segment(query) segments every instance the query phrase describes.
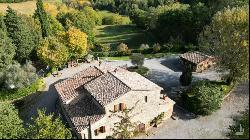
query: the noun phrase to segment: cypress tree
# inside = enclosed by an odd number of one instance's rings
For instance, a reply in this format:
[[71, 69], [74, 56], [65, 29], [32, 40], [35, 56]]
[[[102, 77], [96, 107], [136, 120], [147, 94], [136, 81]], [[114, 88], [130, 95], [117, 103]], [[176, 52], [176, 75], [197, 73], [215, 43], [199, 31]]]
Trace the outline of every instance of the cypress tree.
[[7, 12], [4, 19], [5, 25], [6, 25], [9, 37], [13, 40], [13, 43], [16, 47], [16, 55], [15, 59], [20, 63], [24, 63], [26, 59], [29, 59], [29, 56], [33, 49], [35, 45], [33, 40], [32, 35], [29, 28], [24, 23], [14, 10], [9, 7], [8, 8], [6, 12]]
[[1, 14], [0, 17], [0, 29], [5, 32], [7, 32], [7, 30], [6, 26], [4, 22], [4, 18]]
[[37, 8], [35, 12], [35, 15], [34, 16], [38, 18], [40, 22], [42, 31], [42, 35], [43, 37], [47, 37], [51, 35], [51, 33], [50, 29], [48, 16], [45, 10], [44, 9], [42, 0], [37, 0], [37, 3], [36, 4]]

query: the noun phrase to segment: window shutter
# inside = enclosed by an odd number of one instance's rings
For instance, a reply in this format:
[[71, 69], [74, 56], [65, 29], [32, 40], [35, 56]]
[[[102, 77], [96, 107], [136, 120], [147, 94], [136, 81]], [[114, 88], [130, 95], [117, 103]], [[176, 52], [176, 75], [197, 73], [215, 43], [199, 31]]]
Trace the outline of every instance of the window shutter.
[[100, 133], [99, 132], [97, 128], [94, 132], [95, 132], [95, 136], [96, 136]]
[[120, 103], [120, 110], [122, 111], [126, 109], [126, 107], [125, 103]]
[[105, 133], [106, 131], [105, 130], [105, 126], [101, 126], [100, 131], [102, 132], [100, 133]]
[[114, 105], [114, 112], [117, 112], [118, 110], [118, 105]]

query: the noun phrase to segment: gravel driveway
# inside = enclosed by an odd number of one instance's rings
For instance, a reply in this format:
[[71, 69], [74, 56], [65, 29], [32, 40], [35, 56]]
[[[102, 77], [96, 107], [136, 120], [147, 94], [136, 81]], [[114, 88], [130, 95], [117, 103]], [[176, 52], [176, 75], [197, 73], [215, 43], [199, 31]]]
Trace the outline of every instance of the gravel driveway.
[[238, 110], [239, 111], [243, 111], [247, 108], [249, 108], [249, 83], [240, 86], [225, 99], [222, 105], [221, 109], [215, 112], [211, 115], [194, 119], [187, 119], [187, 117], [182, 117], [186, 115], [185, 112], [177, 109], [174, 111], [181, 117], [176, 120], [171, 119], [171, 118], [167, 120], [164, 124], [157, 128], [152, 128], [150, 136], [142, 136], [137, 138], [144, 139], [222, 139], [226, 138], [226, 134], [228, 130], [228, 126], [232, 124], [233, 120], [232, 117], [239, 114]]
[[[180, 116], [181, 120], [173, 120], [169, 119], [166, 124], [161, 127], [156, 129], [158, 134], [147, 138], [213, 138], [223, 138], [224, 129], [232, 121], [231, 116], [235, 114], [239, 110], [246, 108], [242, 105], [245, 104], [248, 99], [243, 96], [239, 97], [233, 94], [232, 97], [230, 95], [228, 101], [223, 104], [222, 109], [210, 116], [189, 120], [188, 120], [186, 115], [189, 113], [175, 107], [174, 111]], [[182, 68], [176, 55], [165, 58], [155, 59], [149, 59], [145, 60], [144, 65], [150, 69], [148, 79], [156, 83], [164, 88], [167, 92], [171, 99], [171, 94], [174, 94], [174, 89], [180, 87], [179, 81], [179, 77], [181, 74], [181, 70]], [[59, 71], [63, 74], [59, 77], [54, 77], [52, 76], [45, 78], [45, 80], [47, 87], [44, 92], [37, 97], [30, 106], [28, 110], [27, 118], [29, 118], [35, 114], [38, 108], [46, 108], [46, 113], [51, 113], [56, 111], [56, 101], [58, 96], [54, 87], [54, 84], [73, 75], [87, 67], [91, 64], [83, 64], [79, 66], [74, 68], [69, 68]], [[216, 80], [220, 79], [220, 74], [213, 71], [207, 71], [202, 73], [193, 73], [194, 81], [198, 79], [205, 79]], [[110, 62], [103, 62], [108, 63], [114, 66], [126, 65], [131, 66], [130, 61], [114, 61]], [[235, 101], [233, 100], [235, 97]]]

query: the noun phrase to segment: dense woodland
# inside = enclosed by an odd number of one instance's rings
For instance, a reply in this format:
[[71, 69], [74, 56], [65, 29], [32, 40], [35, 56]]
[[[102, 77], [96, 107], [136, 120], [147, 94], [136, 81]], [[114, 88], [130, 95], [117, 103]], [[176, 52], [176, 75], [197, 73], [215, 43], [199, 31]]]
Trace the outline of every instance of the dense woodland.
[[[0, 101], [14, 100], [20, 98], [36, 91], [44, 85], [42, 79], [36, 74], [39, 70], [44, 69], [49, 66], [48, 74], [58, 70], [64, 68], [66, 63], [72, 60], [108, 56], [114, 57], [125, 56], [133, 56], [132, 53], [152, 54], [159, 53], [182, 53], [190, 51], [198, 50], [218, 57], [220, 70], [230, 72], [225, 77], [226, 82], [233, 83], [237, 83], [248, 79], [249, 73], [249, 20], [248, 0], [139, 0], [63, 0], [59, 3], [50, 3], [41, 0], [37, 0], [35, 13], [32, 15], [21, 14], [9, 7], [5, 13], [0, 13]], [[96, 35], [94, 31], [97, 26], [112, 25], [130, 25], [134, 25], [139, 29], [151, 34], [155, 39], [154, 45], [142, 44], [136, 48], [132, 48], [125, 43], [121, 42], [115, 47], [104, 45], [97, 41]], [[55, 125], [51, 128], [49, 123], [44, 125], [51, 129], [44, 132], [39, 132], [40, 126], [39, 119], [34, 119], [35, 123], [26, 130], [22, 125], [22, 121], [17, 117], [15, 108], [7, 103], [3, 103], [0, 108], [3, 112], [8, 107], [9, 116], [14, 116], [13, 120], [7, 120], [12, 124], [18, 127], [5, 134], [4, 124], [0, 124], [0, 138], [23, 138], [27, 137], [36, 138], [43, 136], [50, 135], [46, 138], [71, 138], [67, 128], [57, 135], [50, 134], [49, 131], [54, 132]], [[52, 121], [51, 116], [45, 116], [41, 110], [38, 117]], [[0, 3], [5, 2], [22, 2], [22, 0], [17, 1], [9, 0], [0, 0]], [[5, 116], [0, 115], [0, 120], [7, 118]], [[61, 122], [57, 119], [56, 121], [60, 126]]]

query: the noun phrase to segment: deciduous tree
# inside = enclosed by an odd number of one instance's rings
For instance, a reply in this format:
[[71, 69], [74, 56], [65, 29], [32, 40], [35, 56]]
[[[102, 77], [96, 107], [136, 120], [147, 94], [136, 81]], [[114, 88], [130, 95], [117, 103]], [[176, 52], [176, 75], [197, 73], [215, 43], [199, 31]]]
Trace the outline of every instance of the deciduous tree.
[[0, 135], [0, 139], [15, 139], [24, 138], [25, 134], [25, 130], [23, 126], [23, 121], [19, 118], [18, 113], [14, 106], [9, 103], [4, 102], [0, 102]]
[[44, 110], [38, 110], [38, 116], [32, 118], [33, 123], [29, 125], [28, 132], [28, 137], [32, 139], [71, 139], [72, 136], [70, 130], [66, 128], [60, 119], [58, 118], [53, 119], [53, 114], [46, 115]]
[[71, 54], [71, 57], [76, 58], [78, 58], [86, 56], [88, 52], [87, 39], [87, 35], [83, 32], [80, 31], [82, 30], [77, 29], [73, 27], [69, 29], [66, 33], [66, 41], [67, 41], [66, 43], [68, 47]]
[[227, 79], [229, 83], [232, 82], [236, 82], [248, 79], [249, 71], [249, 12], [248, 7], [238, 7], [233, 9], [228, 8], [224, 10], [219, 12], [214, 16], [211, 25], [207, 26], [201, 35], [200, 40], [200, 46], [203, 47], [203, 50], [217, 57], [220, 70], [229, 71], [229, 75], [227, 75]]
[[69, 56], [68, 50], [66, 46], [60, 43], [57, 39], [53, 37], [48, 37], [50, 38], [46, 38], [42, 41], [40, 46], [38, 47], [37, 52], [38, 57], [46, 64], [52, 67], [58, 67], [64, 64], [68, 60]]

